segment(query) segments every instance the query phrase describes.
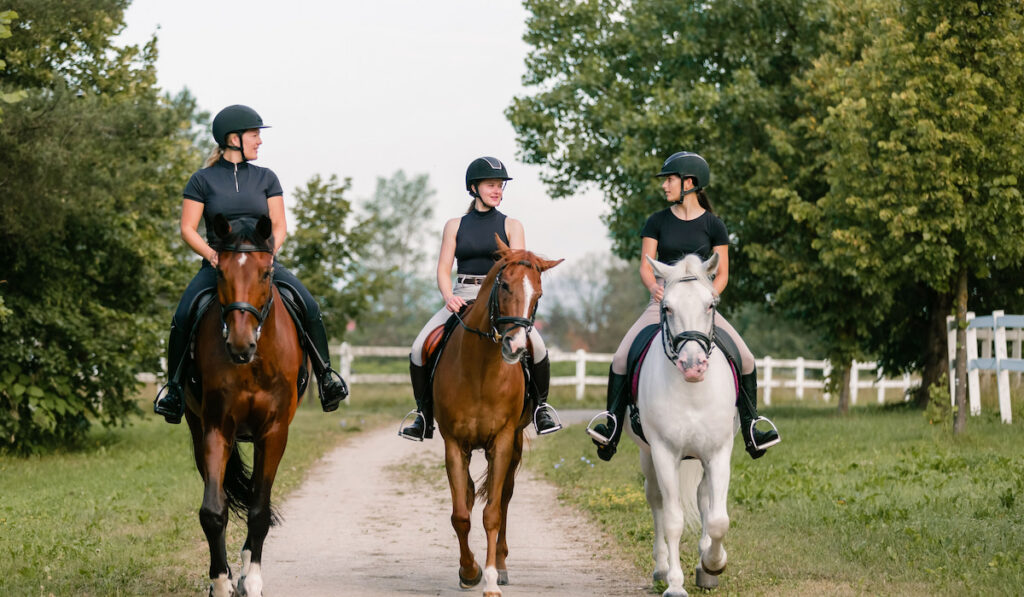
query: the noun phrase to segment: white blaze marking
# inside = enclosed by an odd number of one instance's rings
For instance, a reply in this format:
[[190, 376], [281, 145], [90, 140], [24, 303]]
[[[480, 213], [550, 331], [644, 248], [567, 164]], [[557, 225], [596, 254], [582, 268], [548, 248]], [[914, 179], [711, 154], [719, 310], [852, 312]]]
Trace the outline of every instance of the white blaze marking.
[[534, 290], [530, 281], [529, 278], [524, 276], [523, 280], [524, 284], [524, 297], [525, 303], [523, 317], [525, 318], [529, 318], [529, 312], [530, 306], [532, 299], [532, 295], [534, 294]]
[[239, 257], [239, 266], [244, 266], [245, 263], [247, 259], [247, 254], [245, 253], [241, 253]]

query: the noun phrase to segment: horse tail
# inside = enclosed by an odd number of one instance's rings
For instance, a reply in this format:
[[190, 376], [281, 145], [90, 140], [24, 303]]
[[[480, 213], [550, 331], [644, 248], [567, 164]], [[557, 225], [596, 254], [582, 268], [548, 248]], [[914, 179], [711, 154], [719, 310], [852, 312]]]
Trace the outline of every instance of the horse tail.
[[[253, 500], [254, 492], [254, 485], [251, 466], [244, 461], [240, 453], [236, 442], [232, 449], [225, 471], [223, 486], [227, 499], [228, 509], [243, 522], [247, 520], [250, 506]], [[279, 524], [281, 520], [278, 510], [271, 505], [271, 512], [270, 525], [274, 526]]]
[[698, 504], [698, 487], [703, 477], [703, 467], [700, 460], [696, 459], [681, 460], [679, 468], [679, 479], [681, 504], [683, 511], [685, 528], [690, 530], [699, 529], [701, 525], [701, 519]]

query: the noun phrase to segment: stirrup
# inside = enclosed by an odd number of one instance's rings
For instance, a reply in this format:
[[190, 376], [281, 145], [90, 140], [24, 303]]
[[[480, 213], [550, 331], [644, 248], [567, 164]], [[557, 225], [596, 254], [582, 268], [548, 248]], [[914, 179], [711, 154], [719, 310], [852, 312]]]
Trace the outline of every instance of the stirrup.
[[[426, 434], [426, 419], [420, 411], [414, 409], [407, 414], [402, 420], [399, 427], [398, 436], [411, 441], [416, 441], [423, 442]], [[406, 427], [405, 423], [409, 418], [412, 415], [414, 423], [417, 418], [424, 420], [423, 433], [421, 436], [417, 437], [405, 434], [403, 432]]]
[[[609, 411], [604, 411], [594, 416], [587, 425], [586, 431], [588, 435], [602, 446], [607, 446], [611, 444], [611, 438], [615, 436], [618, 426], [618, 420], [616, 416]], [[597, 420], [602, 417], [610, 418], [612, 422], [611, 437], [604, 437], [592, 427]]]
[[[763, 416], [759, 416], [752, 420], [749, 426], [749, 435], [752, 446], [756, 450], [761, 451], [773, 446], [781, 442], [781, 436], [779, 433], [777, 428], [771, 420]], [[762, 445], [757, 443], [755, 432], [755, 424], [762, 421], [767, 422], [776, 433], [776, 438]]]
[[[557, 412], [554, 408], [545, 402], [538, 405], [534, 411], [533, 422], [534, 428], [538, 435], [543, 435], [553, 433], [562, 429], [563, 427]], [[538, 415], [542, 409], [548, 410], [553, 416], [555, 426], [545, 431], [540, 431], [538, 424]]]

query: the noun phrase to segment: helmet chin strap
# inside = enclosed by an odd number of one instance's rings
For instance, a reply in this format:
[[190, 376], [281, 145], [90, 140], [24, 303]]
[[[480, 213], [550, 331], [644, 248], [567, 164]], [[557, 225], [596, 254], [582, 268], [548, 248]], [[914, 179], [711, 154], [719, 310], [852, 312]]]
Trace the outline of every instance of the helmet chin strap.
[[[247, 163], [247, 159], [243, 150], [242, 147], [229, 145], [225, 145], [226, 148], [238, 151], [241, 155], [242, 163]], [[239, 140], [239, 145], [242, 145], [242, 132], [236, 132]]]
[[670, 202], [673, 205], [677, 205], [683, 203], [687, 195], [694, 193], [696, 193], [701, 189], [694, 187], [690, 189], [682, 192], [680, 196], [680, 199], [676, 201]]

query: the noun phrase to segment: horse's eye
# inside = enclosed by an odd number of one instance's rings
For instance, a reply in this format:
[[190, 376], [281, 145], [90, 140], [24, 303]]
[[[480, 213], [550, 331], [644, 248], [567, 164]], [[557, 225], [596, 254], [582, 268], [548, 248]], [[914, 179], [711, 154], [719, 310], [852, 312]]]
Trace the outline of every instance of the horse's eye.
[[672, 313], [672, 309], [669, 307], [665, 306], [664, 308], [663, 306], [663, 310], [666, 315], [671, 315]]
[[508, 284], [508, 283], [503, 281], [501, 284], [501, 289], [506, 292], [510, 292], [510, 288]]
[[263, 275], [263, 279], [266, 280], [270, 278], [272, 274], [272, 270], [269, 270], [269, 269], [265, 271]]

